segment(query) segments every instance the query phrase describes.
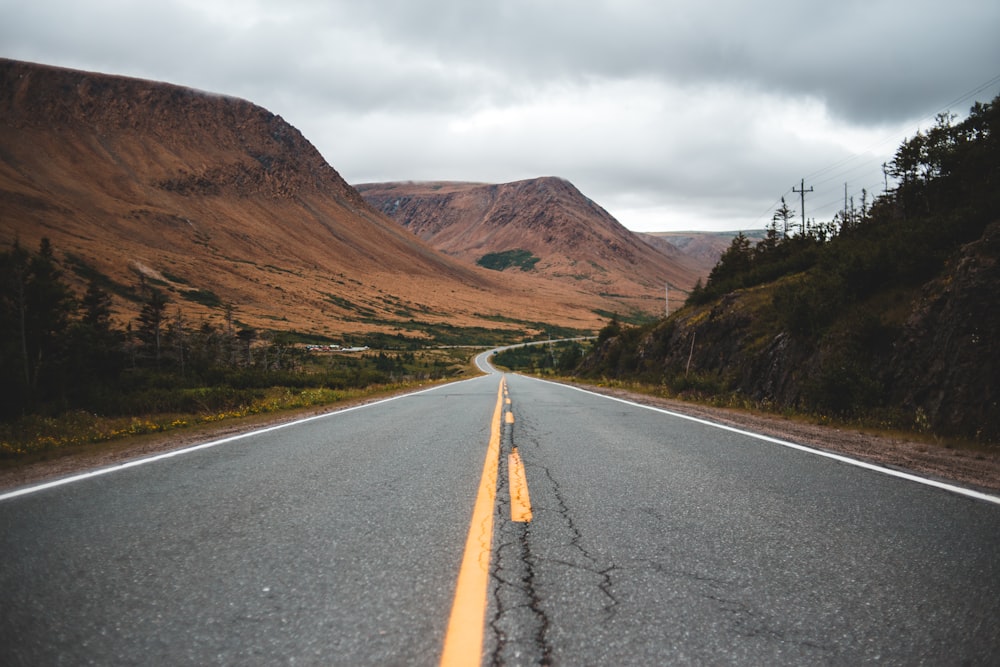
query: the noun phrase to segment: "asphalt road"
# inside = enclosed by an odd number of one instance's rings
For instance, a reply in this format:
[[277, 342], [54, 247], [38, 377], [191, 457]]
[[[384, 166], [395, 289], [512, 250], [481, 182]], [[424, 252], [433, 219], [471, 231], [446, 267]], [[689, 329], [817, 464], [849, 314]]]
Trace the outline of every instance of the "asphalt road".
[[[498, 466], [482, 664], [997, 664], [1000, 651], [1000, 505], [839, 462], [749, 436], [540, 381], [507, 375], [509, 395]], [[440, 658], [496, 406], [500, 377], [495, 374], [233, 440], [207, 448], [0, 500], [0, 665], [94, 664], [217, 664], [434, 665]], [[510, 521], [509, 452], [517, 446], [530, 493], [532, 521]]]
[[490, 615], [491, 646], [507, 664], [552, 661], [561, 664], [795, 664], [996, 664], [1000, 659], [1000, 506], [724, 430], [523, 377], [508, 377], [514, 420], [511, 439], [524, 461], [533, 511], [531, 524], [500, 523]]
[[484, 377], [313, 421], [0, 502], [0, 665], [88, 664], [199, 665], [208, 664], [434, 664], [438, 658], [474, 495], [482, 466], [498, 379]]

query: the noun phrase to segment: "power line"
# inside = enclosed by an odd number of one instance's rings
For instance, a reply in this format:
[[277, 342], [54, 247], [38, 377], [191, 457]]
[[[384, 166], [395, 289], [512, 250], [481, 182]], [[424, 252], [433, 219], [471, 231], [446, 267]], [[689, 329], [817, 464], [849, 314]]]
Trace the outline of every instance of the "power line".
[[[812, 192], [815, 186], [820, 186], [833, 181], [838, 181], [859, 170], [870, 167], [875, 162], [885, 162], [883, 156], [872, 155], [873, 151], [890, 142], [898, 143], [910, 135], [905, 131], [901, 130], [869, 146], [860, 152], [852, 154], [805, 176], [800, 183], [804, 190], [804, 181], [808, 179], [813, 183], [806, 192]], [[917, 119], [918, 129], [920, 123], [934, 120], [942, 113], [950, 112], [955, 106], [966, 102], [983, 92], [1000, 83], [1000, 72], [986, 81], [957, 97], [932, 113], [923, 116]], [[763, 213], [754, 221], [755, 226], [769, 212], [790, 192], [800, 194], [794, 186], [791, 190], [787, 190]], [[839, 195], [837, 200], [816, 208], [821, 212], [839, 203]], [[805, 228], [804, 192], [801, 194], [803, 229]], [[883, 182], [862, 189], [875, 193]], [[864, 161], [854, 166], [847, 166], [856, 160]], [[815, 180], [818, 176], [829, 174], [821, 180]]]
[[814, 178], [810, 179], [816, 186], [822, 185], [832, 181], [851, 180], [848, 178], [849, 175], [864, 169], [872, 169], [872, 162], [884, 161], [883, 157], [875, 157], [855, 166], [833, 172], [830, 176], [818, 181]]
[[[950, 111], [957, 105], [965, 102], [1000, 82], [1000, 72], [990, 79], [958, 97], [932, 113], [923, 116], [917, 119], [918, 128], [921, 122], [935, 120], [939, 114]], [[857, 153], [848, 156], [834, 163], [805, 176], [805, 178], [812, 181], [820, 175], [830, 170], [835, 169], [856, 159], [865, 156], [888, 142], [898, 142], [900, 134], [906, 134], [903, 130], [888, 136]]]
[[998, 83], [1000, 83], [1000, 74], [998, 74], [975, 89], [966, 93], [958, 98], [949, 103], [942, 109], [933, 115], [935, 118], [939, 113], [950, 110], [950, 108], [956, 105], [967, 101], [985, 90]]
[[771, 214], [777, 205], [783, 200], [785, 196], [791, 193], [793, 191], [790, 189], [784, 192], [762, 213], [755, 219], [753, 224], [754, 228], [761, 219], [767, 215]]
[[795, 193], [799, 193], [801, 197], [802, 231], [804, 234], [807, 230], [805, 212], [805, 194], [808, 192], [812, 193], [814, 189], [812, 185], [807, 191], [804, 187], [804, 177], [801, 182], [801, 186], [799, 190], [796, 190], [793, 185], [792, 192]]

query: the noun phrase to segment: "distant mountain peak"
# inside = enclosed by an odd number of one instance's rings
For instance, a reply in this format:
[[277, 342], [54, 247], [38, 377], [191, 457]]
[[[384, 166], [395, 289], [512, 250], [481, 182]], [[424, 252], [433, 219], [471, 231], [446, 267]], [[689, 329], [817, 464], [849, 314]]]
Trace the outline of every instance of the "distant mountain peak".
[[367, 202], [442, 251], [471, 263], [516, 251], [531, 254], [531, 271], [586, 292], [616, 299], [633, 309], [652, 313], [661, 311], [662, 286], [667, 281], [683, 290], [690, 289], [699, 277], [700, 267], [678, 254], [670, 256], [645, 243], [566, 179], [549, 176], [498, 184], [464, 183], [370, 183], [355, 186]]

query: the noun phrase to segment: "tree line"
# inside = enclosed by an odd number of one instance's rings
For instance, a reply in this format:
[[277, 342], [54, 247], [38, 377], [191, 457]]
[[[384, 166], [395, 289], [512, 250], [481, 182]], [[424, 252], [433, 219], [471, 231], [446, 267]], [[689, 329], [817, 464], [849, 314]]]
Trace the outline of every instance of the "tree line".
[[531, 372], [552, 374], [557, 373], [565, 374], [574, 370], [584, 355], [584, 348], [578, 341], [561, 341], [542, 345], [521, 345], [504, 350], [493, 356], [493, 364], [515, 370], [523, 370]]
[[771, 282], [782, 277], [805, 272], [805, 280], [782, 288], [775, 300], [791, 331], [804, 335], [818, 335], [845, 307], [882, 289], [920, 285], [940, 271], [949, 255], [960, 245], [979, 238], [987, 224], [996, 220], [1000, 199], [1000, 95], [990, 103], [975, 103], [966, 119], [956, 124], [954, 114], [939, 113], [932, 128], [902, 142], [885, 171], [897, 181], [896, 187], [869, 201], [864, 192], [859, 210], [852, 205], [829, 222], [786, 233], [795, 212], [782, 200], [764, 239], [755, 245], [742, 233], [736, 236], [704, 283], [698, 283], [687, 301], [693, 305], [705, 304], [735, 290]]
[[149, 388], [225, 384], [253, 384], [252, 374], [270, 374], [293, 371], [301, 358], [288, 333], [264, 332], [236, 324], [232, 306], [227, 306], [224, 326], [205, 321], [190, 323], [180, 308], [171, 309], [169, 295], [140, 277], [138, 292], [142, 301], [138, 316], [121, 328], [112, 319], [112, 298], [96, 278], [91, 278], [82, 297], [78, 299], [68, 285], [49, 239], [42, 240], [37, 251], [29, 251], [17, 241], [0, 254], [0, 378], [0, 418], [7, 419], [30, 413], [59, 413], [73, 408], [106, 413], [126, 413], [144, 409], [130, 400]]
[[[959, 259], [964, 253], [986, 254], [995, 242], [990, 232], [1000, 221], [1000, 99], [974, 105], [963, 122], [941, 113], [931, 128], [903, 141], [885, 169], [895, 186], [872, 200], [863, 192], [860, 208], [848, 207], [829, 222], [793, 228], [794, 212], [782, 201], [763, 240], [755, 244], [743, 233], [735, 237], [703, 284], [699, 283], [685, 306], [665, 320], [634, 328], [612, 321], [600, 332], [597, 345], [575, 370], [581, 376], [645, 381], [677, 394], [684, 392], [720, 400], [752, 400], [771, 409], [793, 409], [846, 419], [872, 419], [874, 423], [924, 428], [995, 443], [1000, 429], [992, 383], [981, 380], [995, 364], [992, 345], [978, 329], [989, 330], [997, 307], [997, 287], [991, 263]], [[954, 405], [935, 393], [909, 384], [932, 374], [941, 382], [964, 383], [962, 405]], [[960, 308], [947, 320], [935, 321], [926, 310], [932, 302], [942, 308]], [[942, 371], [931, 360], [948, 357]], [[927, 369], [917, 369], [913, 363], [928, 363]]]

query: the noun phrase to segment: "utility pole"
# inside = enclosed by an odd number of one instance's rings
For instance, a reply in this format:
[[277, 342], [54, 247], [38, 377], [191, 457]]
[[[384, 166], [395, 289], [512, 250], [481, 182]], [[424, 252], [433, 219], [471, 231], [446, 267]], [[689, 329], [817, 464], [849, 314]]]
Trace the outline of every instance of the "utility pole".
[[669, 318], [669, 283], [666, 283], [665, 290], [665, 316]]
[[848, 184], [849, 183], [845, 182], [844, 187], [844, 205], [842, 221], [842, 228], [848, 228], [852, 225], [849, 220], [848, 205]]
[[813, 187], [811, 186], [807, 191], [804, 187], [804, 179], [802, 179], [800, 185], [800, 189], [796, 190], [793, 185], [793, 193], [799, 193], [801, 196], [802, 229], [805, 236], [806, 231], [807, 233], [804, 200], [806, 192], [813, 192]]

